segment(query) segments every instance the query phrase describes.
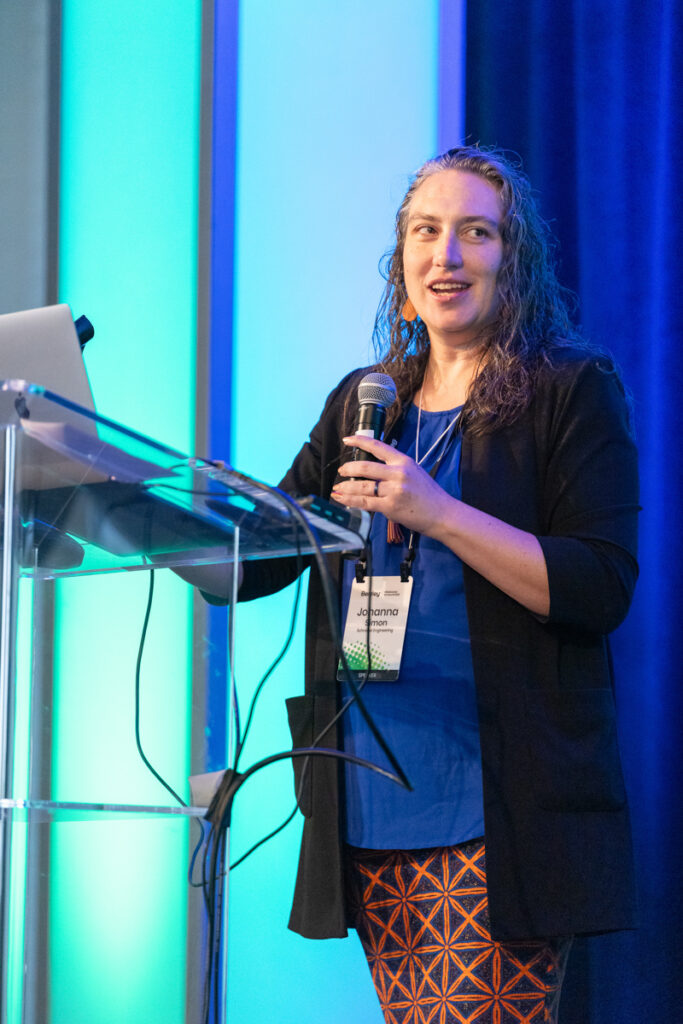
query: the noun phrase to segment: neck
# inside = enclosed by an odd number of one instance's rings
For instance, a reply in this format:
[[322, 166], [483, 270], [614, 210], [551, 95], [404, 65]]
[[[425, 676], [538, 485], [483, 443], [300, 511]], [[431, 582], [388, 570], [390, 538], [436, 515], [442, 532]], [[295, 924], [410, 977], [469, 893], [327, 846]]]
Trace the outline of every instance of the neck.
[[432, 345], [422, 385], [421, 404], [424, 411], [439, 411], [454, 408], [465, 403], [471, 385], [481, 364], [483, 349], [481, 343], [471, 347], [454, 349]]

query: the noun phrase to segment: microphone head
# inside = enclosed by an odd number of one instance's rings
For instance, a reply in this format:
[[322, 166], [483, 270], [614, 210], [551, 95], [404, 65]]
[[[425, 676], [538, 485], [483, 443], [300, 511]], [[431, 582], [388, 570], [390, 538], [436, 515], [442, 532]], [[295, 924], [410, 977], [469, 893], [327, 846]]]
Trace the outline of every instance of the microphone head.
[[357, 392], [359, 404], [370, 404], [379, 405], [385, 408], [390, 407], [396, 399], [396, 387], [392, 378], [386, 374], [373, 372], [366, 375], [359, 384]]

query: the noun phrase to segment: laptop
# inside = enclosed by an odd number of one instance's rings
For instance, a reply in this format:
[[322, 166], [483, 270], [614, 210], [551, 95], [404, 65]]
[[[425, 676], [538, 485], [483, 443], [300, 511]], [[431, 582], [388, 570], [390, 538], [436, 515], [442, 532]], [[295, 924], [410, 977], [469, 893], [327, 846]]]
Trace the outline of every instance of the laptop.
[[0, 315], [0, 381], [21, 381], [39, 385], [93, 412], [95, 406], [70, 308], [66, 303], [52, 306]]

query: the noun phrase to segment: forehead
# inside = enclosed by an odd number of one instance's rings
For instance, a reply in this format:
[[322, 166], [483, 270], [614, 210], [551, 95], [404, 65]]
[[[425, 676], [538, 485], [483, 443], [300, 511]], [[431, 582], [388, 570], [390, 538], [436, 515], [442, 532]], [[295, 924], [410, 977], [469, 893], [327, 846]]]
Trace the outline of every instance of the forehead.
[[408, 209], [408, 218], [418, 213], [425, 213], [436, 216], [481, 216], [497, 222], [502, 218], [503, 212], [502, 205], [497, 188], [479, 175], [468, 171], [452, 169], [437, 172], [427, 177], [415, 191]]

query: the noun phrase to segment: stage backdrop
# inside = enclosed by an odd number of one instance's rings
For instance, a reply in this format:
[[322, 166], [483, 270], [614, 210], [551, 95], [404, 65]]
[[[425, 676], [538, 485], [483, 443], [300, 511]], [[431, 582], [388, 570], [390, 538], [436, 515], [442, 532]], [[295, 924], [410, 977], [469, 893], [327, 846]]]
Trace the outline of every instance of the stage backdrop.
[[[59, 297], [96, 321], [97, 339], [86, 356], [99, 410], [188, 451], [212, 455], [267, 480], [276, 482], [317, 417], [327, 392], [349, 368], [369, 362], [372, 321], [382, 285], [377, 263], [391, 241], [394, 212], [412, 170], [437, 148], [439, 114], [457, 139], [462, 129], [461, 69], [462, 5], [382, 0], [367, 4], [215, 0], [173, 6], [157, 0], [144, 5], [63, 1]], [[50, 920], [50, 949], [55, 967], [45, 995], [45, 1020], [57, 1021], [180, 1020], [196, 1020], [197, 979], [182, 977], [185, 906], [183, 837], [147, 839], [132, 862], [120, 856], [121, 842], [83, 830], [56, 836], [51, 855], [56, 884]], [[300, 821], [237, 870], [231, 880], [230, 1020], [318, 1024], [323, 1004], [327, 1021], [380, 1020], [378, 1005], [356, 936], [344, 942], [310, 943], [286, 930], [300, 834]], [[101, 791], [105, 780], [89, 771], [84, 791], [76, 749], [106, 768], [131, 743], [132, 704], [120, 695], [130, 685], [145, 596], [141, 577], [65, 587], [57, 608], [55, 796]], [[202, 656], [195, 660], [195, 683], [209, 692], [206, 768], [225, 765], [224, 632], [196, 597], [193, 620], [190, 590], [164, 574], [144, 664], [144, 733], [152, 759], [179, 786], [190, 765], [190, 638], [199, 623]], [[243, 705], [287, 633], [292, 591], [238, 612], [238, 684]], [[233, 858], [289, 813], [294, 797], [287, 763], [253, 779], [239, 795], [234, 819]], [[288, 745], [283, 699], [303, 687], [301, 637], [262, 697], [256, 726], [245, 753], [245, 764]], [[118, 799], [166, 800], [139, 768], [113, 785]], [[113, 905], [117, 886], [137, 894], [141, 927]], [[72, 900], [74, 867], [88, 896]], [[107, 647], [95, 649], [100, 622], [107, 621]], [[111, 607], [123, 600], [127, 614], [112, 618]], [[98, 665], [96, 687], [91, 674], [74, 666]], [[454, 85], [443, 73], [444, 61], [452, 62]], [[134, 948], [140, 971], [129, 968]]]
[[683, 10], [676, 0], [665, 0], [654, 8], [620, 0], [479, 0], [468, 5], [466, 120], [467, 137], [520, 152], [560, 241], [564, 281], [579, 293], [582, 323], [589, 338], [613, 350], [632, 392], [641, 463], [641, 576], [631, 614], [614, 639], [618, 705], [624, 762], [632, 804], [642, 923], [641, 931], [579, 942], [571, 959], [561, 1011], [562, 1024], [663, 1024], [682, 1019], [680, 939], [681, 904], [680, 855], [683, 839], [680, 806], [682, 697], [681, 568], [681, 491], [680, 398], [683, 381], [683, 307], [678, 252], [682, 223], [678, 178], [683, 149], [680, 127], [680, 98], [682, 94]]
[[[586, 332], [616, 353], [632, 391], [643, 464], [642, 573], [633, 613], [615, 641], [624, 760], [633, 801], [643, 930], [579, 944], [571, 961], [562, 1024], [667, 1024], [680, 1018], [677, 926], [681, 916], [677, 855], [682, 840], [675, 779], [680, 777], [680, 461], [674, 412], [681, 382], [681, 299], [672, 247], [680, 232], [674, 104], [681, 91], [681, 10], [670, 0], [651, 8], [625, 0], [470, 0], [467, 22], [467, 61], [460, 59], [464, 1], [188, 0], [180, 5], [161, 0], [35, 0], [35, 11], [61, 22], [61, 44], [30, 82], [43, 99], [39, 128], [15, 147], [16, 164], [3, 160], [4, 224], [31, 198], [31, 232], [22, 248], [11, 237], [0, 253], [2, 312], [59, 298], [91, 316], [99, 333], [85, 355], [100, 410], [181, 448], [224, 458], [269, 481], [277, 480], [317, 416], [327, 391], [347, 369], [370, 360], [369, 337], [381, 281], [376, 269], [409, 173], [428, 156], [467, 137], [521, 152], [562, 245], [563, 278], [580, 293]], [[56, 833], [51, 858], [57, 887], [42, 921], [52, 957], [31, 1022], [194, 1021], [199, 979], [182, 975], [187, 926], [186, 837], [157, 834], [139, 840], [134, 861], [121, 857], [122, 834]], [[142, 576], [69, 589], [56, 604], [54, 796], [159, 800], [159, 789], [138, 769], [116, 776], [120, 750], [131, 753], [133, 663], [144, 606]], [[234, 873], [230, 1017], [242, 1024], [377, 1021], [381, 1018], [357, 940], [309, 943], [285, 930], [300, 828], [298, 822]], [[160, 588], [145, 665], [145, 733], [153, 758], [180, 785], [190, 766], [191, 636], [197, 633], [203, 654], [194, 660], [194, 693], [207, 689], [209, 727], [195, 744], [209, 767], [220, 767], [225, 751], [223, 633], [184, 586], [166, 574]], [[239, 611], [238, 681], [244, 702], [287, 631], [292, 591]], [[244, 787], [235, 812], [234, 857], [288, 813], [294, 795], [285, 764]], [[246, 762], [288, 745], [282, 699], [302, 689], [301, 638], [264, 695]], [[30, 92], [19, 59], [3, 64], [5, 142], [26, 127]], [[111, 897], [117, 886], [140, 897], [132, 913]], [[3, 29], [25, 5], [2, 5]], [[112, 603], [125, 604], [127, 614], [111, 618]], [[105, 622], [107, 646], [94, 642]]]

